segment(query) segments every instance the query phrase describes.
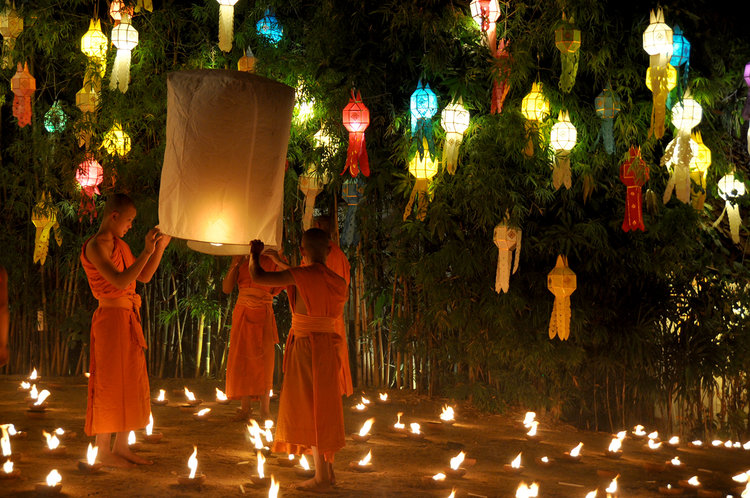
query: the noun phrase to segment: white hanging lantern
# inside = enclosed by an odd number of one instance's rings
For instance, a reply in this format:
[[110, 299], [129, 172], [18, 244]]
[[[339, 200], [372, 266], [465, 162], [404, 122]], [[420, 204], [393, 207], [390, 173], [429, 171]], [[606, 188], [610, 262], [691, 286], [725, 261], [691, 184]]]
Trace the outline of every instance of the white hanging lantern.
[[111, 38], [113, 43], [117, 49], [116, 56], [110, 82], [110, 90], [118, 89], [123, 93], [127, 92], [130, 75], [130, 67], [132, 51], [138, 44], [138, 31], [132, 26], [129, 15], [122, 11], [120, 23], [113, 28]]
[[553, 185], [556, 190], [563, 184], [569, 190], [572, 185], [572, 175], [570, 167], [570, 152], [576, 144], [577, 136], [577, 131], [574, 125], [570, 121], [569, 112], [561, 110], [558, 117], [558, 121], [552, 128], [550, 136], [550, 146], [555, 151], [553, 177]]
[[449, 173], [455, 174], [458, 159], [459, 149], [463, 136], [469, 125], [470, 119], [469, 111], [464, 108], [461, 97], [457, 101], [452, 103], [445, 107], [441, 114], [441, 124], [446, 133], [446, 137], [443, 150], [443, 160]]
[[677, 129], [677, 136], [669, 143], [661, 160], [661, 164], [671, 170], [670, 175], [664, 195], [663, 200], [665, 204], [670, 200], [673, 190], [678, 199], [685, 203], [690, 203], [690, 164], [692, 160], [699, 152], [698, 145], [690, 136], [692, 129], [699, 124], [702, 118], [702, 108], [699, 103], [692, 98], [687, 91], [682, 101], [675, 104], [672, 109], [672, 123]]
[[[498, 249], [498, 260], [496, 272], [495, 291], [499, 294], [501, 291], [508, 292], [509, 286], [509, 280], [511, 273], [515, 273], [518, 269], [520, 257], [522, 231], [517, 228], [510, 227], [505, 223], [499, 223], [494, 230], [494, 242]], [[515, 264], [513, 264], [514, 253], [515, 255]]]
[[232, 50], [233, 36], [234, 6], [238, 0], [217, 0], [220, 6], [219, 15], [219, 48], [224, 52], [229, 52]]
[[[737, 198], [741, 197], [745, 194], [746, 190], [744, 183], [735, 178], [734, 173], [729, 173], [722, 178], [718, 183], [718, 194], [725, 202], [725, 210], [729, 219], [731, 238], [736, 245], [740, 242], [739, 233], [741, 222], [739, 207], [736, 203]], [[714, 225], [716, 227], [723, 217], [723, 212]]]
[[669, 64], [673, 48], [673, 30], [664, 21], [663, 11], [659, 8], [656, 12], [651, 11], [649, 25], [643, 34], [643, 47], [650, 57], [649, 71], [647, 75], [647, 84], [653, 93], [651, 124], [649, 134], [653, 133], [656, 138], [661, 138], [664, 133], [664, 123], [666, 99], [670, 88], [671, 73], [670, 68], [674, 71], [676, 84], [676, 71]]

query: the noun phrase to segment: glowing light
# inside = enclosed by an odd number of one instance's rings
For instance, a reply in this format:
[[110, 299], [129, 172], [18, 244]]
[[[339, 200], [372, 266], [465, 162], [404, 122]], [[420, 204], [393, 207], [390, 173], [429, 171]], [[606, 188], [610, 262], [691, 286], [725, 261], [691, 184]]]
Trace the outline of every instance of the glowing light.
[[523, 423], [524, 427], [525, 427], [529, 428], [535, 420], [536, 414], [535, 412], [526, 412], [525, 417]]
[[732, 478], [735, 482], [744, 483], [748, 482], [750, 479], [750, 470], [747, 471], [739, 474], [738, 474], [732, 477]]
[[358, 403], [354, 408], [359, 411], [362, 411], [366, 409], [366, 406], [362, 403]]
[[455, 415], [454, 410], [451, 406], [445, 405], [444, 405], [441, 412], [440, 419], [444, 421], [451, 421], [455, 420]]
[[225, 393], [218, 388], [216, 388], [216, 400], [219, 401], [227, 401], [228, 399]]
[[610, 453], [616, 453], [620, 451], [621, 450], [622, 442], [619, 438], [615, 437], [611, 441], [609, 445], [608, 450]]
[[405, 423], [404, 425], [401, 421], [401, 417], [403, 414], [403, 412], [398, 412], [397, 415], [397, 422], [394, 424], [394, 428], [399, 430], [404, 429], [405, 429]]
[[132, 445], [136, 443], [136, 436], [134, 431], [130, 431], [128, 435], [128, 441], [127, 439], [128, 445]]
[[513, 459], [510, 465], [512, 469], [520, 469], [521, 467], [521, 457], [522, 453], [520, 453], [515, 457], [517, 458]]
[[8, 431], [7, 426], [3, 425], [2, 428], [2, 436], [0, 439], [0, 446], [2, 449], [2, 455], [6, 458], [11, 456], [11, 448], [10, 439]]
[[104, 134], [102, 141], [102, 146], [110, 155], [122, 157], [127, 155], [131, 148], [131, 138], [123, 129], [119, 122], [115, 122], [109, 130]]
[[198, 464], [197, 457], [197, 448], [198, 447], [194, 446], [194, 450], [189, 458], [188, 462], [188, 466], [190, 470], [189, 478], [194, 480], [196, 473]]
[[371, 403], [369, 399], [364, 397], [361, 397], [361, 400], [362, 404], [367, 405], [369, 405]]
[[30, 380], [37, 380], [39, 377], [36, 368], [33, 368], [32, 372], [31, 373], [28, 378]]
[[531, 422], [530, 430], [526, 433], [528, 437], [532, 437], [536, 436], [539, 422], [535, 420]]
[[299, 460], [300, 464], [300, 465], [305, 471], [309, 471], [310, 469], [309, 463], [308, 463], [306, 458], [305, 455], [301, 455]]
[[30, 398], [34, 400], [38, 399], [38, 391], [35, 384], [33, 385], [32, 386], [29, 395]]
[[271, 476], [271, 484], [269, 490], [269, 495], [268, 493], [269, 498], [277, 498], [280, 486], [279, 482], [275, 481], [274, 476]]
[[58, 428], [55, 430], [55, 434], [57, 434], [59, 436], [63, 436], [65, 432], [64, 429], [60, 428]]
[[712, 446], [717, 447], [722, 445], [723, 443], [722, 441], [718, 440], [714, 440], [711, 442]]
[[34, 406], [41, 406], [51, 394], [48, 390], [44, 389], [39, 393], [37, 401], [34, 404]]
[[60, 442], [56, 435], [48, 433], [47, 432], [43, 430], [43, 434], [46, 439], [47, 445], [49, 450], [53, 450], [59, 447], [60, 443]]
[[152, 434], [154, 423], [153, 415], [150, 412], [149, 417], [149, 423], [146, 425], [145, 430], [147, 436], [151, 436]]
[[597, 494], [597, 490], [595, 490], [588, 493], [587, 493], [585, 498], [596, 498]]
[[729, 440], [724, 443], [725, 448], [730, 449], [728, 448], [732, 448], [733, 445], [731, 440]]
[[365, 437], [369, 432], [373, 424], [375, 419], [374, 418], [370, 418], [364, 423], [358, 434], [359, 434], [360, 437]]
[[656, 443], [653, 439], [649, 439], [648, 444], [649, 449], [654, 450], [656, 450], [660, 448], [662, 444], [662, 442], [660, 442]]
[[544, 463], [549, 463], [549, 458], [546, 456], [542, 456], [540, 460]]
[[617, 477], [615, 477], [611, 482], [609, 486], [605, 489], [605, 492], [609, 494], [613, 494], [617, 492], [618, 487], [617, 482]]
[[268, 419], [264, 421], [264, 428], [267, 430], [269, 430], [273, 428], [274, 424], [273, 420]]
[[691, 445], [699, 447], [703, 445], [703, 442], [700, 440], [693, 440], [691, 443]]
[[648, 434], [648, 439], [652, 440], [656, 440], [658, 437], [658, 431], [655, 431]]
[[160, 389], [159, 392], [157, 399], [157, 401], [165, 401], [165, 391], [164, 389]]
[[264, 448], [262, 437], [262, 432], [260, 427], [254, 419], [250, 419], [251, 424], [247, 425], [247, 429], [250, 435], [251, 440], [253, 443], [256, 450], [260, 450]]
[[692, 486], [696, 486], [694, 487], [700, 486], [701, 483], [699, 481], [697, 476], [693, 476], [686, 482]]
[[435, 481], [442, 481], [446, 479], [446, 474], [442, 473], [438, 473], [431, 477]]
[[372, 458], [371, 451], [368, 451], [367, 455], [360, 460], [358, 461], [358, 465], [361, 466], [366, 466], [371, 465], [371, 460]]
[[3, 465], [3, 470], [6, 474], [10, 474], [13, 470], [13, 462], [9, 460], [7, 460]]
[[384, 402], [388, 400], [388, 394], [386, 393], [379, 393], [379, 397], [380, 401]]
[[264, 464], [266, 460], [263, 455], [262, 452], [257, 452], [257, 468], [258, 476], [261, 480], [265, 478], [264, 469]]
[[461, 451], [459, 454], [454, 457], [450, 459], [450, 466], [452, 470], [458, 470], [460, 466], [463, 462], [465, 458], [465, 452]]
[[633, 431], [633, 434], [640, 437], [641, 437], [647, 434], [646, 433], [643, 426], [641, 425], [636, 425]]
[[186, 397], [188, 401], [195, 401], [196, 399], [194, 393], [187, 389], [189, 388], [185, 387], [184, 388], [184, 392]]
[[746, 450], [750, 450], [750, 441], [748, 441], [744, 444], [743, 445], [743, 449]]
[[617, 440], [618, 438], [621, 442], [622, 441], [626, 438], [627, 434], [627, 431], [623, 431], [625, 430], [619, 432], [616, 434]]
[[197, 417], [203, 417], [208, 414], [211, 410], [210, 408], [206, 408], [199, 410], [196, 414]]
[[574, 458], [580, 457], [579, 456], [584, 443], [580, 442], [579, 443], [579, 444], [569, 452], [569, 455]]
[[29, 390], [31, 386], [30, 382], [22, 381], [20, 384], [21, 389], [25, 390]]
[[416, 434], [420, 434], [420, 424], [418, 423], [411, 423], [410, 425], [411, 433]]
[[678, 445], [680, 440], [678, 436], [673, 436], [668, 440], [668, 444], [671, 445]]
[[532, 498], [538, 496], [538, 491], [539, 487], [537, 483], [532, 483], [529, 487], [525, 482], [521, 482], [519, 486], [516, 491], [515, 498]]
[[87, 453], [87, 462], [89, 466], [93, 466], [96, 462], [96, 460], [98, 452], [98, 447], [92, 447], [91, 443], [88, 444]]
[[47, 476], [46, 478], [46, 482], [49, 487], [54, 487], [58, 485], [61, 481], [61, 476], [57, 470], [53, 469]]

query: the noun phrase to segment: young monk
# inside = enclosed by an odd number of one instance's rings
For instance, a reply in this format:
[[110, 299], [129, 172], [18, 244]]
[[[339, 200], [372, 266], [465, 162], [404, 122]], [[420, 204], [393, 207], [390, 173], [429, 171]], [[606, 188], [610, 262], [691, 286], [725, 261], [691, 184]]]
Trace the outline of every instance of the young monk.
[[8, 279], [7, 272], [4, 267], [0, 266], [0, 367], [6, 365], [9, 359], [8, 341], [9, 329], [9, 317], [8, 296], [7, 285]]
[[[171, 237], [160, 233], [158, 227], [151, 228], [145, 238], [145, 247], [137, 259], [133, 256], [128, 245], [121, 239], [131, 227], [137, 211], [132, 200], [124, 194], [113, 194], [106, 202], [99, 231], [83, 244], [81, 259], [92, 293], [100, 303], [92, 318], [90, 341], [90, 372], [85, 430], [87, 436], [95, 435], [99, 458], [103, 464], [110, 466], [128, 467], [134, 464], [150, 464], [154, 463], [135, 454], [128, 449], [127, 441], [128, 431], [147, 426], [150, 412], [149, 385], [144, 352], [146, 345], [141, 326], [140, 313], [141, 298], [136, 292], [136, 280], [147, 283], [156, 271]], [[111, 433], [116, 434], [113, 445], [110, 449]]]
[[304, 265], [279, 272], [267, 272], [260, 266], [260, 254], [263, 249], [263, 242], [253, 241], [251, 247], [250, 273], [256, 284], [271, 286], [286, 285], [292, 311], [292, 324], [284, 358], [284, 379], [273, 451], [299, 454], [305, 452], [312, 452], [315, 465], [315, 477], [296, 486], [300, 490], [325, 491], [335, 482], [332, 464], [335, 453], [345, 445], [342, 399], [339, 384], [339, 369], [338, 343], [342, 340], [335, 330], [335, 319], [341, 315], [347, 295], [346, 281], [324, 265], [330, 251], [327, 234], [323, 230], [313, 228], [305, 232], [302, 239], [302, 253]]
[[[278, 334], [273, 307], [273, 296], [282, 291], [283, 287], [268, 287], [257, 285], [251, 278], [248, 267], [248, 256], [233, 256], [230, 268], [223, 281], [222, 288], [224, 293], [229, 294], [237, 283], [239, 290], [239, 295], [233, 313], [227, 366], [226, 393], [230, 399], [241, 399], [241, 406], [235, 420], [246, 422], [251, 414], [251, 397], [260, 399], [260, 415], [263, 420], [270, 418], [269, 402], [273, 381], [275, 346], [278, 342]], [[277, 267], [268, 256], [263, 255], [260, 259], [261, 266], [267, 271], [276, 271]]]

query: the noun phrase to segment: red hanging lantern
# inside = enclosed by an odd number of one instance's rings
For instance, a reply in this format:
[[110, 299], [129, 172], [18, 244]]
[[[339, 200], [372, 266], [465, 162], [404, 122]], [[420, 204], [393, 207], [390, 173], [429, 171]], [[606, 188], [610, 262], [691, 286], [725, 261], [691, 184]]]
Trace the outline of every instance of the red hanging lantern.
[[627, 187], [625, 216], [622, 227], [625, 232], [638, 230], [645, 231], [642, 212], [642, 187], [649, 178], [649, 166], [641, 157], [640, 147], [631, 146], [629, 152], [629, 159], [620, 166], [620, 179]]
[[369, 109], [363, 104], [360, 92], [355, 95], [352, 89], [352, 95], [349, 102], [343, 111], [343, 123], [345, 127], [349, 132], [349, 144], [346, 163], [342, 175], [349, 171], [352, 177], [357, 177], [360, 170], [365, 177], [370, 175], [369, 161], [366, 148], [364, 132], [369, 125], [370, 121]]
[[82, 195], [79, 210], [79, 222], [88, 213], [89, 219], [91, 222], [96, 216], [96, 212], [94, 198], [94, 194], [100, 194], [99, 187], [103, 180], [103, 168], [93, 156], [87, 156], [79, 166], [76, 172], [76, 180], [80, 187]]
[[36, 89], [36, 83], [35, 79], [30, 73], [28, 69], [28, 62], [23, 65], [18, 62], [16, 74], [11, 78], [11, 89], [15, 96], [13, 101], [12, 110], [13, 116], [17, 117], [19, 127], [25, 127], [31, 123], [32, 111], [31, 99]]

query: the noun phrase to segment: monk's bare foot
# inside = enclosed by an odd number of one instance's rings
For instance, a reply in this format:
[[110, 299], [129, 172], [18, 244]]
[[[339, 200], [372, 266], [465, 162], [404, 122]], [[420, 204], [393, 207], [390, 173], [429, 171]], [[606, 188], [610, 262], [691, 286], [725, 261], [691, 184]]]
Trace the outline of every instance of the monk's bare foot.
[[114, 453], [108, 452], [110, 453], [99, 453], [98, 459], [103, 465], [108, 467], [129, 468], [136, 466], [128, 460]]
[[114, 452], [114, 454], [127, 460], [128, 461], [138, 465], [152, 465], [154, 462], [137, 455], [128, 449], [120, 450]]
[[336, 485], [335, 472], [334, 474], [333, 464], [329, 462], [328, 464], [327, 462], [328, 468], [328, 474], [330, 478], [330, 483], [331, 487]]
[[323, 481], [317, 481], [314, 477], [305, 481], [300, 482], [292, 485], [291, 488], [297, 490], [308, 492], [325, 492], [331, 490], [331, 483]]

